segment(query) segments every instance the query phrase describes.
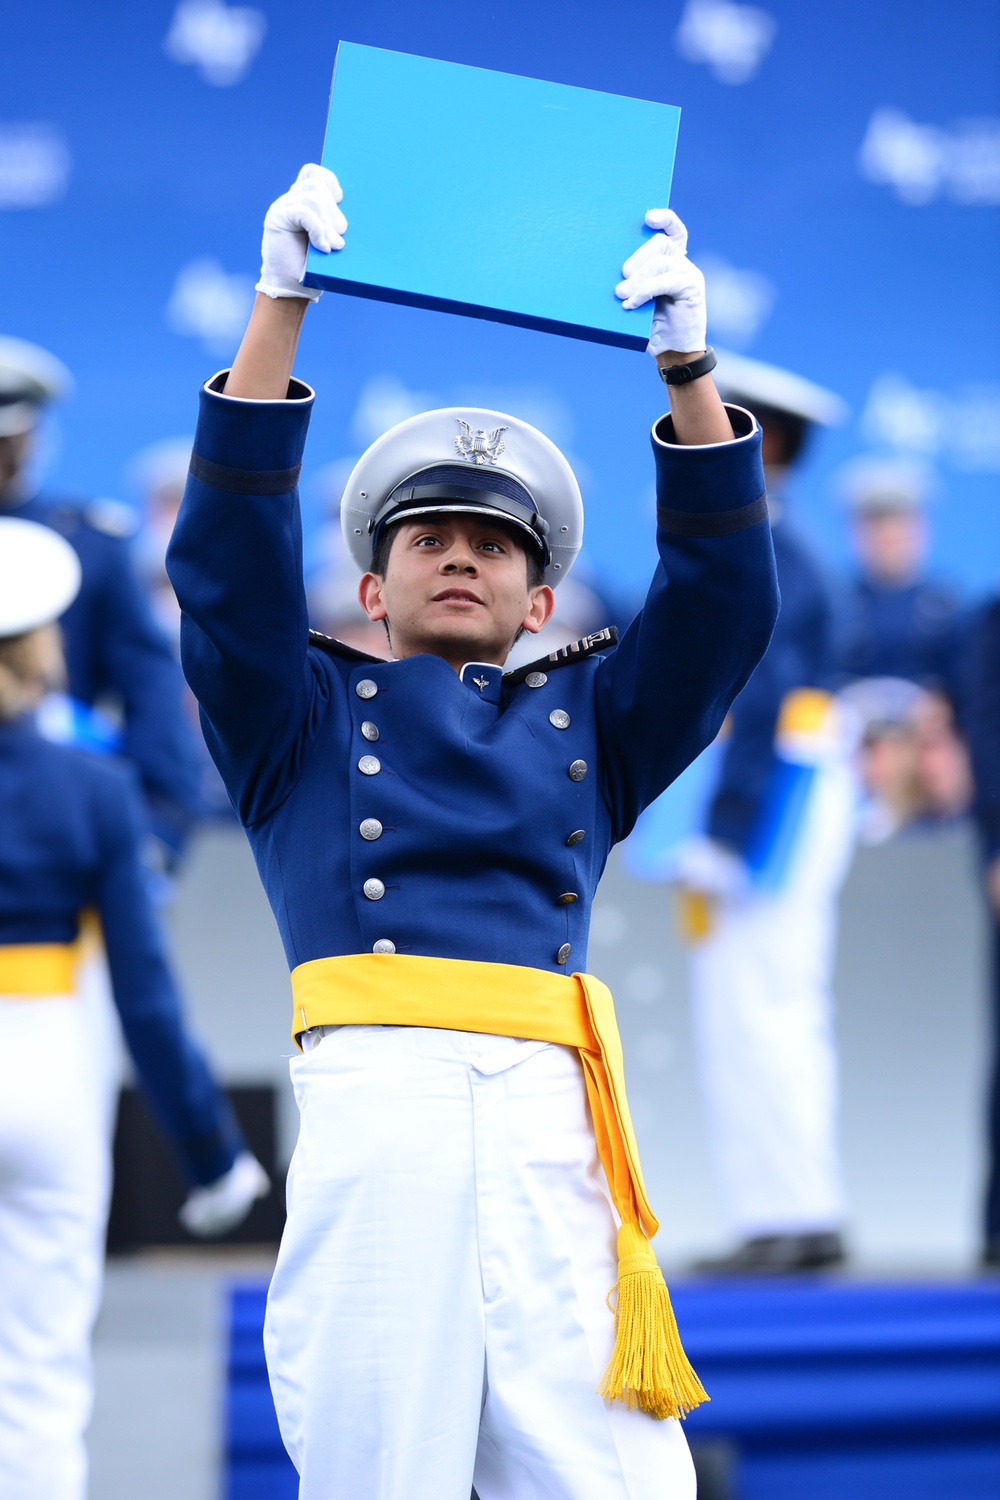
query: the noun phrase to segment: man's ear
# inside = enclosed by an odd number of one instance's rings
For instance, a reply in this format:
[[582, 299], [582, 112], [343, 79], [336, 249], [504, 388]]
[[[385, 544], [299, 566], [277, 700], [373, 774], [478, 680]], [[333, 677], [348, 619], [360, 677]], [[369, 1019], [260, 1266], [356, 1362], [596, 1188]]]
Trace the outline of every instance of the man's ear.
[[383, 599], [383, 591], [384, 579], [375, 573], [367, 572], [361, 578], [358, 589], [358, 599], [370, 620], [376, 622], [387, 618], [387, 609]]
[[538, 633], [551, 617], [554, 607], [554, 594], [552, 588], [547, 585], [541, 585], [532, 590], [528, 611], [523, 619], [521, 628], [530, 634]]

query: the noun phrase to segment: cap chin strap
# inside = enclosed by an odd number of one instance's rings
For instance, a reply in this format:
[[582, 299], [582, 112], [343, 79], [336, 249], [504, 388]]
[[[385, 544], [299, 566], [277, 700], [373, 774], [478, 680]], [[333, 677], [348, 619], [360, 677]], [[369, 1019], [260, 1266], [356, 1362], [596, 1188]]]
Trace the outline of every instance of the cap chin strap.
[[368, 527], [374, 550], [377, 546], [381, 529], [386, 525], [407, 519], [408, 515], [440, 513], [452, 511], [469, 514], [483, 511], [507, 520], [519, 529], [526, 531], [542, 553], [544, 565], [548, 566], [550, 559], [547, 537], [549, 525], [532, 505], [487, 489], [455, 484], [434, 484], [420, 485], [407, 483], [395, 489], [370, 519]]

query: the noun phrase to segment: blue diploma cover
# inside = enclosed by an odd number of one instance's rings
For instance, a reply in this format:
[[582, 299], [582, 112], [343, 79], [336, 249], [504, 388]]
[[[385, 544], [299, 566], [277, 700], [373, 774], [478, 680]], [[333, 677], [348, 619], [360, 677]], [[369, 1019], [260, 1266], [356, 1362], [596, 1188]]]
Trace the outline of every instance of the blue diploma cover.
[[343, 42], [338, 47], [322, 162], [340, 178], [349, 227], [344, 250], [325, 254], [309, 248], [305, 285], [499, 321], [627, 348], [644, 349], [650, 332], [652, 305], [626, 313], [613, 293], [623, 262], [649, 233], [642, 225], [646, 209], [668, 204], [680, 111], [675, 107]]

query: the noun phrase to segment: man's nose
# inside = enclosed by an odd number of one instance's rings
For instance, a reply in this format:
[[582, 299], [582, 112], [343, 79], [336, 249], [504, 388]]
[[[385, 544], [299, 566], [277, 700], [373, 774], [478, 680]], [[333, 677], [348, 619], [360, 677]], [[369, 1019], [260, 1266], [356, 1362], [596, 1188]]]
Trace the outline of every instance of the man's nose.
[[478, 562], [474, 552], [468, 547], [464, 545], [456, 545], [451, 548], [442, 561], [441, 568], [443, 572], [453, 573], [459, 570], [471, 575], [478, 575]]

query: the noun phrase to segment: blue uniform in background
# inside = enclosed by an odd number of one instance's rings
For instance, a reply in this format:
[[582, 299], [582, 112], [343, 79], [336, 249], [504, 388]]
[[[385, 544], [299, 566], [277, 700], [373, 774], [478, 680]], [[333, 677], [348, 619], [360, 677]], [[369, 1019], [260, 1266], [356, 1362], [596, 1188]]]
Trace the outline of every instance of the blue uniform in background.
[[827, 582], [814, 558], [785, 518], [772, 527], [781, 607], [769, 648], [731, 709], [719, 774], [708, 808], [705, 833], [747, 856], [763, 813], [775, 764], [775, 739], [782, 702], [790, 692], [800, 688], [827, 688], [831, 676], [832, 604]]
[[[773, 528], [781, 608], [771, 645], [731, 710], [718, 779], [708, 802], [702, 833], [740, 860], [721, 864], [716, 887], [705, 870], [708, 918], [692, 929], [692, 992], [695, 1038], [713, 1150], [730, 1227], [744, 1244], [816, 1236], [817, 1253], [836, 1255], [844, 1207], [836, 1129], [836, 1064], [831, 991], [836, 898], [853, 844], [853, 784], [827, 687], [831, 677], [832, 601], [823, 573], [787, 520]], [[681, 863], [681, 884], [702, 891], [695, 865], [686, 879]]]
[[[1000, 858], [1000, 597], [996, 597], [983, 608], [972, 625], [963, 675], [964, 725], [971, 753], [975, 782], [974, 816], [980, 836], [984, 861], [987, 865]], [[987, 1254], [993, 1264], [1000, 1264], [1000, 915], [991, 907], [992, 930], [993, 1050], [988, 1108], [988, 1175], [985, 1209], [985, 1231]]]
[[152, 831], [175, 857], [181, 852], [186, 835], [201, 811], [199, 756], [195, 738], [181, 711], [182, 679], [168, 644], [154, 621], [133, 567], [122, 507], [108, 502], [77, 502], [37, 496], [8, 509], [8, 514], [49, 526], [68, 539], [81, 561], [82, 581], [79, 594], [61, 621], [70, 695], [90, 707], [109, 694], [120, 703], [122, 714], [122, 751], [138, 767]]
[[144, 818], [133, 775], [124, 765], [42, 739], [28, 718], [0, 724], [0, 946], [74, 943], [85, 911], [98, 916], [121, 1027], [144, 1092], [172, 1142], [188, 1182], [207, 1185], [229, 1170], [244, 1142], [229, 1105], [184, 1026], [180, 1001], [166, 962], [161, 932], [149, 896], [149, 876], [140, 852]]
[[[122, 764], [41, 738], [29, 717], [0, 723], [0, 1491], [6, 1500], [84, 1500], [87, 1462], [83, 1440], [91, 1405], [90, 1334], [99, 1301], [111, 1173], [111, 1146], [116, 1088], [104, 995], [91, 982], [92, 964], [73, 965], [72, 954], [85, 912], [98, 916], [121, 1027], [144, 1093], [168, 1136], [190, 1185], [212, 1184], [229, 1171], [245, 1144], [227, 1100], [186, 1030], [149, 895], [149, 875], [140, 852], [147, 826], [133, 772]], [[57, 981], [46, 961], [63, 958], [66, 977]]]
[[845, 593], [836, 648], [838, 673], [851, 679], [894, 677], [955, 693], [963, 626], [962, 612], [955, 594], [942, 584], [927, 579], [902, 587], [890, 587], [859, 577]]

